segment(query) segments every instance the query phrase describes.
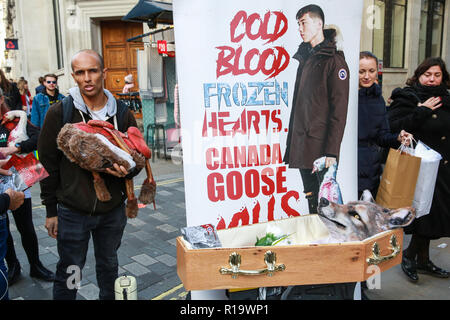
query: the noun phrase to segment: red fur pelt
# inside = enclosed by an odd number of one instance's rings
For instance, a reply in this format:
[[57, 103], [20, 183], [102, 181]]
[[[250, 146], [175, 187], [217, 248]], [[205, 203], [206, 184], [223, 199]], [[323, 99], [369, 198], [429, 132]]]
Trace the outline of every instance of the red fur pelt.
[[[140, 201], [145, 204], [152, 202], [156, 209], [155, 203], [156, 183], [152, 174], [150, 164], [148, 160], [151, 156], [151, 152], [138, 129], [134, 127], [129, 127], [126, 133], [118, 132], [109, 122], [92, 120], [87, 123], [83, 123], [65, 124], [61, 130], [57, 138], [57, 144], [59, 149], [63, 151], [67, 158], [71, 161], [77, 164], [82, 168], [92, 172], [93, 178], [93, 183], [97, 198], [103, 202], [111, 200], [111, 196], [99, 172], [107, 172], [106, 168], [113, 168], [114, 163], [125, 168], [129, 172], [133, 169], [140, 170], [145, 167], [147, 177], [144, 181], [139, 198]], [[138, 205], [137, 200], [134, 194], [134, 188], [132, 179], [125, 178], [125, 183], [127, 198], [126, 213], [129, 218], [133, 218], [137, 216], [138, 210]]]
[[[122, 166], [128, 171], [133, 168], [133, 162], [130, 162], [125, 152], [119, 152], [118, 149], [111, 149], [112, 144], [108, 145], [100, 135], [87, 133], [78, 129], [71, 124], [66, 124], [61, 130], [57, 139], [57, 143], [60, 150], [62, 150], [69, 160], [77, 164], [84, 169], [91, 171], [106, 172], [106, 168], [112, 168], [114, 162]], [[142, 169], [145, 164], [145, 158], [141, 155], [134, 151], [131, 155], [137, 169]]]

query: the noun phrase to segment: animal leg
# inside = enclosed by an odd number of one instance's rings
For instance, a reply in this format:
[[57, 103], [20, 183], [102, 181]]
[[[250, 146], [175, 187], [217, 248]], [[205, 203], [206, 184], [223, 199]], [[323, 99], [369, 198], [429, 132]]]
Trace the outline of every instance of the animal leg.
[[[140, 201], [145, 204], [152, 202], [155, 210], [156, 210], [156, 205], [154, 200], [156, 191], [156, 182], [154, 181], [149, 161], [147, 158], [145, 162], [145, 166], [147, 177], [143, 184], [139, 198]], [[115, 134], [111, 129], [105, 128], [108, 132], [109, 131], [120, 147], [125, 151], [131, 154], [131, 152], [121, 137]], [[133, 202], [134, 200], [134, 192], [133, 195]]]
[[147, 174], [147, 178], [144, 180], [139, 197], [139, 201], [142, 203], [147, 204], [153, 202], [154, 209], [156, 210], [155, 198], [156, 190], [156, 182], [153, 177], [150, 164], [148, 159], [146, 159], [145, 164], [145, 169]]
[[128, 218], [134, 218], [137, 216], [138, 212], [138, 203], [136, 197], [135, 199], [133, 180], [129, 179], [125, 179], [126, 189], [127, 199], [126, 210], [126, 214]]
[[[128, 218], [134, 218], [137, 216], [138, 210], [138, 203], [136, 197], [135, 199], [134, 191], [134, 187], [133, 180], [129, 179], [125, 179], [126, 190], [127, 198], [126, 210], [126, 214]], [[131, 151], [121, 137], [115, 134], [111, 129], [107, 128], [104, 129], [110, 132], [112, 136], [121, 149], [130, 154], [131, 154]]]
[[99, 200], [103, 202], [106, 202], [111, 200], [111, 196], [105, 184], [103, 179], [101, 177], [98, 172], [96, 172], [92, 171], [94, 188], [96, 192], [96, 195]]

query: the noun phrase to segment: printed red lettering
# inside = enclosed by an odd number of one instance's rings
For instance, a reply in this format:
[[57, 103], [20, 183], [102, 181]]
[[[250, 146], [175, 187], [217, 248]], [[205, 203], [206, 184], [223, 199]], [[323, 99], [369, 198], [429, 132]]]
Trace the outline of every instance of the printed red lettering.
[[219, 152], [216, 148], [211, 148], [206, 151], [206, 165], [208, 169], [213, 171], [218, 169], [219, 167], [219, 162], [216, 160], [218, 160]]
[[241, 198], [243, 194], [243, 185], [242, 176], [240, 172], [236, 171], [232, 171], [227, 175], [226, 180], [227, 185], [226, 188], [228, 197], [232, 200], [237, 200]]
[[[254, 75], [261, 71], [264, 75], [268, 76], [266, 80], [275, 77], [287, 68], [290, 60], [290, 57], [287, 51], [282, 47], [276, 46], [272, 49], [270, 48], [261, 52], [257, 49], [252, 49], [247, 52], [244, 59], [244, 68], [240, 67], [240, 61], [242, 53], [242, 46], [235, 50], [234, 48], [227, 46], [215, 47], [220, 51], [218, 55], [216, 71], [216, 78], [226, 75], [230, 73], [235, 76], [245, 74]], [[251, 70], [251, 63], [255, 58], [259, 59], [253, 64], [257, 67]], [[268, 61], [272, 63], [272, 67], [269, 69], [266, 68]]]
[[[275, 41], [285, 34], [288, 28], [288, 22], [286, 17], [281, 11], [270, 11], [266, 12], [262, 20], [261, 17], [258, 13], [254, 13], [248, 16], [246, 12], [241, 10], [235, 15], [230, 24], [230, 37], [232, 42], [237, 43], [241, 41], [246, 36], [251, 40], [255, 40], [259, 38], [263, 40], [267, 40], [266, 44]], [[273, 24], [273, 30], [269, 31], [269, 23], [273, 16], [276, 20]], [[240, 25], [245, 31], [236, 36], [236, 30]], [[259, 22], [259, 26], [255, 24]], [[252, 32], [256, 29], [256, 33]]]
[[229, 228], [236, 227], [240, 225], [240, 221], [241, 223], [241, 225], [248, 225], [249, 223], [249, 216], [247, 208], [245, 208], [245, 209], [233, 215], [232, 219], [228, 227]]
[[245, 189], [246, 195], [250, 198], [254, 198], [258, 196], [260, 187], [259, 172], [256, 170], [250, 170], [245, 173], [245, 182], [246, 186]]
[[283, 193], [287, 192], [287, 189], [285, 185], [284, 184], [286, 181], [286, 175], [285, 177], [286, 170], [286, 166], [282, 166], [282, 167], [277, 168], [276, 173], [277, 189], [277, 193]]
[[284, 195], [283, 196], [281, 200], [281, 206], [283, 210], [288, 216], [289, 217], [297, 217], [301, 215], [295, 210], [289, 206], [289, 203], [288, 203], [291, 198], [294, 198], [297, 202], [299, 198], [299, 193], [296, 191], [291, 191], [289, 192], [288, 192]]
[[266, 168], [262, 170], [261, 175], [261, 179], [266, 185], [262, 187], [262, 194], [268, 196], [273, 194], [275, 190], [275, 185], [274, 181], [270, 178], [268, 177], [274, 175], [274, 172], [272, 168]]
[[207, 180], [208, 198], [213, 202], [224, 201], [225, 199], [225, 194], [223, 185], [219, 184], [223, 184], [224, 180], [222, 175], [218, 173], [213, 173], [213, 174], [208, 175]]

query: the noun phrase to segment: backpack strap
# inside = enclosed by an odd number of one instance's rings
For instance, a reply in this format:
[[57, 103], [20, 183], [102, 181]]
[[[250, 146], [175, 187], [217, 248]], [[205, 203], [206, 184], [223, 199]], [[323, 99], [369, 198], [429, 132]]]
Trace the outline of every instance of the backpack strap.
[[64, 124], [68, 123], [72, 120], [73, 104], [73, 98], [69, 95], [63, 99], [62, 102], [62, 126], [64, 126]]
[[116, 98], [117, 108], [116, 115], [118, 126], [119, 131], [123, 132], [125, 131], [124, 124], [129, 108], [121, 101], [117, 99]]

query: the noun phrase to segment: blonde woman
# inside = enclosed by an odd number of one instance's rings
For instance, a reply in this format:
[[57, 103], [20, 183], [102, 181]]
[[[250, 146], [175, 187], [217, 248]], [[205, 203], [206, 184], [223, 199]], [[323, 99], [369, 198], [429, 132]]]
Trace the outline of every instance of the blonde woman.
[[28, 87], [28, 83], [27, 80], [22, 79], [18, 81], [17, 86], [19, 90], [21, 96], [22, 104], [22, 109], [27, 112], [27, 116], [31, 118], [32, 99], [31, 94]]

